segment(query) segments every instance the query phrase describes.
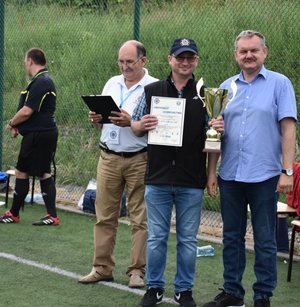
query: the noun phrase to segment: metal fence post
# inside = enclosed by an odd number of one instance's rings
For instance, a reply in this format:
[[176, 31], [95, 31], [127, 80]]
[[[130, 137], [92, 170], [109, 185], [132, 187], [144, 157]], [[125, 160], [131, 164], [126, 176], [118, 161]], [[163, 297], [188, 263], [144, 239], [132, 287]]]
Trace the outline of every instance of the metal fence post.
[[4, 84], [4, 9], [5, 11], [4, 6], [5, 0], [4, 0], [0, 2], [0, 124], [1, 122], [0, 129], [0, 169], [2, 169], [2, 150], [3, 146], [2, 145], [3, 141], [2, 137], [3, 131], [3, 104]]
[[139, 41], [140, 37], [140, 14], [141, 0], [135, 0], [134, 3], [134, 39], [138, 41]]

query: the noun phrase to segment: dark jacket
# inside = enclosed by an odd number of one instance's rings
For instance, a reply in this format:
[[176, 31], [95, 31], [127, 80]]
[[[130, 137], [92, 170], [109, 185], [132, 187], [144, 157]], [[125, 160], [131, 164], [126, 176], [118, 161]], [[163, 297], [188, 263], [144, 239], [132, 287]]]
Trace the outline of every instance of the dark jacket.
[[[191, 79], [184, 88], [182, 98], [186, 98], [183, 140], [182, 147], [165, 146], [148, 144], [148, 162], [145, 177], [145, 184], [162, 184], [204, 189], [207, 181], [206, 172], [206, 154], [202, 152], [205, 142], [206, 110], [203, 106], [202, 102], [197, 95], [196, 88], [197, 80]], [[150, 84], [145, 87], [145, 93], [148, 111], [150, 111], [152, 96], [171, 97], [178, 97], [178, 92], [169, 76], [167, 79]]]

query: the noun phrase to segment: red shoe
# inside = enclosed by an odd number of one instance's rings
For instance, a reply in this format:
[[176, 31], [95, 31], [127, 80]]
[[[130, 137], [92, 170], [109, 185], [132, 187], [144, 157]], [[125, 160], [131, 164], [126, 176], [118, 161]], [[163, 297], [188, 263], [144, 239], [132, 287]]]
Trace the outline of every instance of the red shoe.
[[57, 217], [53, 217], [48, 214], [49, 215], [47, 215], [39, 220], [32, 223], [32, 225], [39, 226], [52, 225], [57, 226], [55, 225], [59, 225], [59, 218]]
[[20, 216], [16, 216], [12, 215], [13, 214], [9, 211], [6, 211], [4, 215], [0, 216], [0, 223], [6, 223], [4, 224], [14, 223], [18, 223], [20, 219]]

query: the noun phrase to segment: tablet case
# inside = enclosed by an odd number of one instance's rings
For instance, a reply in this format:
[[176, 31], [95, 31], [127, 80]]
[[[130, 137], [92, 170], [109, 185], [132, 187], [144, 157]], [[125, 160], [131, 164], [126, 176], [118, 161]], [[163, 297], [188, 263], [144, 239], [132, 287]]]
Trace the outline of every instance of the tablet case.
[[112, 115], [111, 113], [112, 111], [121, 112], [119, 108], [111, 96], [101, 95], [82, 95], [81, 97], [91, 111], [95, 112], [96, 114], [100, 114], [102, 115], [102, 119], [101, 123], [111, 123], [111, 121], [107, 118]]

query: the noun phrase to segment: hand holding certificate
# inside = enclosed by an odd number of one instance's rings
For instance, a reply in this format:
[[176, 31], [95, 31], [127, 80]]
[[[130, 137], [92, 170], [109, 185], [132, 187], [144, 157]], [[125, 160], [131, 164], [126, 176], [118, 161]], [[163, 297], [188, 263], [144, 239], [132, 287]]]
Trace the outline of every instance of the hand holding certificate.
[[158, 124], [154, 130], [149, 131], [148, 136], [148, 144], [171, 146], [175, 146], [182, 147], [183, 129], [184, 125], [185, 103], [185, 98], [180, 98], [160, 97], [154, 96], [152, 97], [150, 114], [156, 116], [158, 120]]

